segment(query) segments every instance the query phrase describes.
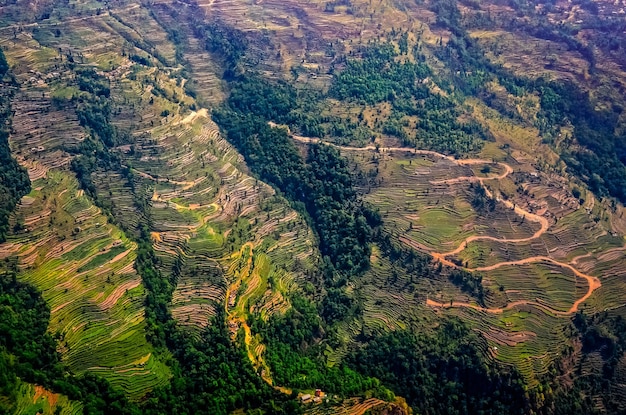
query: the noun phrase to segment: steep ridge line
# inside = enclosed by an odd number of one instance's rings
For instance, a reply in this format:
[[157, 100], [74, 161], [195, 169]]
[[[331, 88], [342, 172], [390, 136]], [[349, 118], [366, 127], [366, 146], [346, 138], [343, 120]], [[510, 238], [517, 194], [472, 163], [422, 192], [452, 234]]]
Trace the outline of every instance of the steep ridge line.
[[[513, 302], [502, 308], [489, 308], [462, 302], [451, 302], [449, 305], [427, 299], [426, 304], [433, 307], [445, 308], [456, 307], [464, 307], [495, 314], [499, 314], [506, 310], [522, 305], [530, 305], [538, 307], [557, 315], [570, 315], [576, 313], [580, 304], [587, 300], [602, 284], [598, 278], [582, 273], [569, 264], [561, 262], [546, 256], [535, 256], [516, 261], [502, 262], [487, 267], [469, 268], [460, 266], [445, 258], [462, 252], [470, 242], [481, 240], [488, 240], [507, 243], [524, 243], [538, 238], [549, 230], [549, 221], [542, 216], [526, 211], [510, 201], [497, 198], [495, 199], [519, 215], [533, 222], [539, 223], [541, 227], [531, 237], [513, 239], [474, 235], [467, 238], [454, 250], [443, 253], [428, 251], [436, 261], [448, 266], [469, 271], [489, 271], [504, 266], [510, 266], [542, 262], [550, 262], [561, 267], [569, 269], [578, 277], [586, 280], [588, 287], [587, 291], [583, 296], [576, 300], [567, 312], [559, 311], [547, 305], [528, 300], [524, 300]], [[448, 160], [458, 165], [495, 164], [502, 166], [505, 171], [497, 176], [487, 177], [465, 176], [439, 181], [431, 181], [430, 184], [447, 184], [468, 181], [478, 182], [484, 189], [488, 198], [494, 198], [493, 193], [484, 185], [484, 180], [502, 180], [514, 171], [507, 163], [478, 159], [458, 159], [433, 151], [423, 150], [407, 147], [377, 147], [373, 146], [355, 147], [336, 145], [317, 138], [305, 137], [293, 134], [287, 128], [270, 122], [270, 126], [274, 127], [285, 128], [293, 139], [300, 142], [310, 144], [322, 144], [332, 146], [340, 150], [348, 151], [407, 152], [414, 154], [428, 155]], [[416, 249], [416, 243], [408, 244]], [[404, 238], [400, 238], [405, 243], [409, 242]]]

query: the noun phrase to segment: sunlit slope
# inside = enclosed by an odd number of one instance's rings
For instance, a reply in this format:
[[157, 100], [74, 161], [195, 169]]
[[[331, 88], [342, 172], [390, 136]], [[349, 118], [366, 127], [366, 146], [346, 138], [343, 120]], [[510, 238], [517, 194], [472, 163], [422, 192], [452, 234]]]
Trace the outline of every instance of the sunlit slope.
[[[39, 50], [48, 51], [53, 58], [50, 69], [67, 61], [66, 53], [58, 54], [59, 47], [77, 57], [79, 69], [93, 67], [109, 82], [114, 126], [128, 138], [111, 149], [128, 173], [98, 167], [92, 177], [98, 197], [119, 227], [107, 224], [106, 216], [79, 190], [66, 166], [73, 156], [61, 151], [80, 142], [86, 136], [74, 114], [75, 98], [81, 94], [69, 70], [39, 82], [39, 74], [30, 82], [31, 68], [44, 69], [44, 64], [36, 58], [20, 72], [28, 86], [21, 91], [42, 101], [34, 108], [30, 98], [19, 104], [31, 109], [16, 121], [24, 136], [13, 140], [36, 182], [29, 206], [34, 211], [47, 203], [70, 204], [72, 214], [82, 217], [81, 227], [67, 238], [86, 238], [85, 244], [63, 252], [73, 263], [44, 263], [25, 275], [44, 290], [58, 290], [46, 297], [53, 311], [53, 331], [58, 320], [74, 326], [84, 323], [79, 317], [71, 321], [61, 313], [79, 300], [66, 297], [64, 290], [73, 288], [70, 282], [50, 288], [41, 274], [66, 272], [73, 284], [91, 284], [82, 295], [108, 309], [120, 326], [112, 340], [120, 349], [107, 349], [107, 343], [101, 346], [106, 359], [93, 364], [76, 358], [77, 369], [88, 369], [103, 375], [136, 398], [165, 380], [168, 372], [158, 365], [145, 342], [142, 304], [145, 293], [133, 266], [137, 247], [131, 240], [143, 226], [149, 228], [163, 277], [176, 279], [170, 312], [177, 322], [195, 332], [210, 323], [218, 308], [226, 310], [232, 334], [243, 326], [249, 355], [255, 367], [265, 366], [261, 355], [265, 347], [248, 326], [256, 319], [287, 311], [292, 292], [311, 277], [318, 256], [313, 235], [304, 219], [267, 185], [249, 176], [243, 158], [224, 140], [203, 104], [218, 104], [222, 96], [219, 62], [204, 52], [204, 61], [190, 61], [199, 100], [187, 94], [186, 83], [190, 82], [166, 30], [167, 13], [155, 14], [145, 8], [128, 6], [78, 20], [56, 32], [56, 26], [45, 27], [36, 37], [26, 32], [19, 41], [7, 43], [10, 58], [16, 61], [27, 55], [36, 57]], [[49, 110], [57, 127], [45, 132], [46, 141], [30, 132], [27, 117], [32, 117]], [[97, 342], [101, 329], [98, 318], [67, 335], [67, 341]], [[68, 361], [81, 352], [68, 344]], [[13, 240], [15, 249], [24, 249], [24, 240]], [[66, 224], [54, 222], [53, 231]], [[85, 218], [84, 209], [94, 215]], [[267, 369], [266, 381], [272, 382]], [[75, 305], [81, 313], [86, 309]], [[86, 225], [93, 221], [93, 230]]]
[[36, 413], [47, 415], [77, 415], [83, 413], [83, 407], [81, 403], [73, 401], [62, 395], [50, 392], [42, 387], [25, 383], [21, 383], [17, 391], [18, 398], [15, 407], [14, 415], [24, 415]]
[[107, 223], [106, 218], [77, 187], [77, 183], [67, 172], [50, 170], [46, 176], [33, 182], [33, 192], [25, 197], [17, 213], [18, 220], [23, 220], [25, 229], [2, 245], [3, 258], [17, 256], [20, 269], [19, 278], [39, 288], [51, 309], [50, 331], [61, 335], [60, 348], [64, 360], [72, 371], [98, 373], [134, 397], [139, 397], [152, 388], [165, 382], [169, 371], [152, 356], [152, 349], [145, 338], [143, 302], [145, 293], [134, 267], [136, 244], [127, 239], [119, 229]]
[[[381, 145], [368, 148], [338, 147], [356, 163], [362, 177], [371, 177], [364, 186], [365, 198], [380, 209], [388, 231], [403, 244], [432, 255], [446, 266], [479, 272], [483, 277], [484, 300], [479, 300], [435, 282], [417, 281], [417, 285], [407, 282], [392, 289], [400, 299], [404, 290], [419, 290], [420, 296], [399, 303], [405, 311], [396, 316], [378, 317], [384, 325], [377, 327], [366, 319], [365, 329], [374, 330], [403, 326], [411, 309], [425, 315], [424, 303], [438, 313], [454, 313], [475, 324], [489, 341], [492, 355], [503, 362], [516, 364], [530, 380], [544, 373], [550, 362], [560, 354], [559, 344], [566, 339], [560, 332], [567, 325], [574, 312], [583, 309], [588, 312], [599, 311], [598, 303], [612, 304], [605, 285], [618, 289], [619, 270], [614, 263], [620, 260], [623, 268], [623, 238], [619, 237], [620, 215], [602, 206], [589, 192], [584, 203], [574, 198], [564, 179], [544, 171], [533, 169], [517, 152], [517, 157], [503, 152], [495, 159], [452, 159], [430, 152]], [[380, 261], [369, 273], [379, 274], [375, 280], [386, 280], [387, 284], [406, 279]], [[373, 278], [362, 289], [378, 299], [373, 305], [391, 304], [396, 302], [373, 289], [377, 284]], [[604, 262], [593, 252], [606, 252]], [[315, 141], [295, 136], [299, 142]]]
[[[290, 294], [300, 286], [314, 292], [316, 260], [315, 238], [302, 217], [279, 195], [250, 175], [241, 156], [226, 142], [209, 116], [227, 95], [219, 58], [206, 51], [191, 29], [177, 21], [177, 6], [158, 2], [149, 8], [133, 4], [73, 20], [56, 34], [54, 22], [7, 36], [1, 42], [23, 85], [16, 100], [14, 149], [34, 180], [34, 192], [25, 199], [14, 221], [25, 226], [1, 251], [21, 258], [22, 277], [39, 285], [53, 310], [51, 330], [67, 331], [64, 357], [79, 370], [94, 368], [137, 397], [166, 378], [141, 335], [143, 288], [132, 267], [136, 246], [120, 232], [120, 227], [135, 235], [143, 225], [148, 225], [163, 276], [177, 279], [170, 311], [178, 322], [196, 334], [221, 309], [226, 310], [232, 334], [243, 327], [250, 360], [270, 375], [262, 358], [265, 347], [250, 329], [251, 321], [287, 310]], [[432, 255], [443, 266], [482, 274], [483, 300], [448, 282], [409, 274], [374, 248], [371, 269], [347, 290], [363, 305], [363, 319], [343, 322], [336, 327], [344, 343], [326, 353], [330, 365], [340, 362], [349, 345], [362, 334], [432, 326], [454, 314], [484, 334], [490, 347], [484, 351], [498, 361], [518, 366], [531, 385], [548, 370], [568, 341], [566, 330], [576, 310], [592, 313], [609, 310], [624, 314], [625, 264], [623, 205], [598, 198], [568, 172], [555, 150], [542, 140], [532, 123], [538, 115], [539, 98], [532, 94], [514, 96], [495, 80], [486, 89], [517, 116], [496, 110], [475, 97], [464, 102], [463, 112], [474, 116], [494, 137], [479, 153], [460, 160], [428, 152], [415, 153], [384, 134], [376, 137], [378, 148], [341, 148], [360, 175], [363, 198], [381, 211], [386, 231], [401, 245]], [[306, 87], [326, 87], [331, 82], [334, 57], [393, 30], [410, 30], [410, 42], [420, 43], [437, 76], [446, 77], [446, 69], [428, 48], [448, 41], [449, 33], [436, 24], [435, 14], [414, 2], [358, 2], [326, 10], [328, 2], [216, 0], [199, 3], [208, 21], [217, 17], [250, 35], [250, 62], [266, 76], [291, 79]], [[93, 177], [99, 199], [111, 201], [111, 213], [119, 227], [107, 224], [105, 215], [80, 191], [66, 166], [72, 157], [62, 149], [80, 141], [85, 134], [72, 110], [71, 98], [79, 89], [61, 74], [46, 78], [68, 57], [58, 49], [69, 50], [79, 66], [94, 67], [110, 81], [115, 126], [128, 133], [128, 140], [112, 149], [132, 174], [130, 181], [118, 171], [99, 170]], [[523, 35], [495, 30], [472, 30], [470, 34], [488, 48], [487, 57], [514, 71], [587, 83], [588, 73], [581, 55], [550, 41], [531, 41]], [[119, 360], [100, 337], [107, 320], [137, 353]], [[599, 64], [601, 80], [624, 75], [612, 61]], [[85, 363], [81, 346], [101, 344], [92, 358], [104, 359], [102, 363]], [[389, 104], [366, 108], [365, 119], [388, 116]], [[177, 50], [167, 30], [181, 30], [187, 38]], [[333, 110], [358, 113], [357, 104], [332, 103]], [[551, 68], [541, 64], [542, 57], [559, 52]], [[491, 9], [504, 20], [512, 11], [504, 7]], [[142, 379], [138, 390], [131, 389], [126, 378]], [[461, 5], [464, 17], [475, 12]], [[431, 79], [431, 90], [444, 93]], [[41, 265], [40, 270], [28, 269], [30, 263]]]
[[[238, 310], [243, 318], [253, 311], [260, 312], [264, 315], [269, 311], [284, 310], [288, 305], [284, 299], [295, 277], [303, 278], [303, 271], [311, 265], [311, 256], [314, 252], [312, 236], [305, 222], [271, 188], [246, 174], [241, 157], [220, 135], [214, 123], [204, 115], [198, 115], [187, 123], [156, 129], [157, 145], [148, 150], [140, 150], [145, 154], [141, 159], [133, 161], [135, 175], [152, 187], [151, 201], [152, 234], [155, 248], [162, 260], [163, 272], [178, 272], [178, 282], [172, 305], [172, 313], [181, 323], [203, 326], [214, 313], [214, 308], [226, 306], [228, 310], [241, 301]], [[263, 262], [244, 272], [247, 262], [260, 254]]]
[[[109, 80], [115, 127], [129, 135], [128, 140], [109, 150], [120, 157], [122, 165], [129, 173], [99, 167], [92, 177], [99, 199], [108, 205], [113, 219], [132, 236], [146, 225], [151, 233], [162, 276], [176, 281], [171, 307], [172, 316], [180, 323], [195, 332], [210, 323], [218, 308], [226, 310], [233, 336], [243, 325], [250, 358], [255, 366], [265, 366], [261, 355], [265, 347], [248, 327], [256, 319], [266, 319], [274, 313], [283, 313], [289, 306], [288, 298], [297, 286], [311, 278], [318, 256], [313, 235], [303, 218], [268, 186], [250, 176], [241, 156], [223, 139], [210, 117], [210, 109], [200, 108], [199, 102], [216, 105], [223, 94], [220, 82], [219, 61], [204, 53], [202, 62], [192, 60], [191, 65], [198, 92], [198, 101], [188, 94], [185, 84], [191, 81], [177, 60], [176, 48], [160, 25], [167, 15], [157, 16], [143, 7], [123, 7], [104, 14], [76, 21], [56, 36], [54, 27], [44, 30], [37, 41], [25, 34], [23, 41], [11, 45], [15, 57], [43, 48], [52, 52], [64, 47], [80, 58], [80, 68], [95, 66], [99, 74]], [[109, 276], [107, 265], [92, 262], [112, 291], [110, 302], [122, 304], [127, 322], [143, 330], [143, 291], [141, 281], [132, 268], [136, 247], [114, 227], [110, 239], [93, 248], [103, 255], [128, 247], [128, 254], [123, 257], [133, 274], [121, 281]], [[60, 114], [70, 113], [66, 129], [82, 130], [73, 116], [74, 97], [81, 93], [73, 82], [70, 70], [42, 84], [35, 82], [32, 86], [43, 91], [49, 108], [49, 96], [55, 99]], [[50, 154], [51, 149], [78, 143], [84, 136], [75, 136], [74, 141], [57, 144], [63, 135], [59, 132], [35, 154], [26, 144], [15, 143], [28, 157], [27, 163], [44, 178], [48, 169], [71, 160], [67, 153]], [[122, 372], [134, 377], [138, 395], [152, 386], [147, 382], [137, 380], [140, 373], [153, 374], [152, 356], [132, 334], [126, 334], [124, 347], [134, 352]], [[85, 247], [77, 257], [91, 258], [95, 253]], [[110, 359], [122, 359], [125, 352], [112, 350]], [[143, 57], [140, 65], [129, 59], [130, 54]], [[68, 197], [80, 194], [72, 181], [72, 192], [65, 192]], [[127, 296], [137, 308], [135, 315], [125, 300]], [[97, 373], [112, 363], [93, 365]], [[59, 55], [55, 62], [60, 65], [67, 57]], [[75, 338], [87, 338], [83, 333], [76, 333]], [[90, 202], [81, 194], [80, 203]], [[53, 194], [61, 193], [56, 188], [48, 190]], [[272, 381], [266, 368], [266, 381]], [[42, 159], [31, 163], [29, 157]], [[153, 384], [161, 384], [158, 375]], [[69, 173], [62, 180], [71, 180]], [[90, 203], [90, 209], [100, 212]], [[186, 48], [185, 56], [192, 57]]]
[[72, 156], [64, 151], [64, 147], [78, 144], [86, 135], [71, 107], [54, 101], [79, 91], [63, 85], [69, 74], [55, 67], [65, 59], [57, 51], [41, 45], [27, 29], [14, 39], [2, 41], [9, 60], [15, 64], [14, 72], [21, 86], [13, 103], [15, 113], [11, 143], [19, 161], [28, 168], [33, 187], [32, 193], [24, 198], [13, 219], [15, 235], [0, 247], [3, 258], [17, 258], [20, 279], [32, 284], [41, 291], [51, 310], [50, 331], [60, 335], [60, 352], [65, 363], [75, 373], [90, 372], [99, 374], [133, 398], [138, 399], [154, 388], [167, 382], [169, 370], [155, 358], [153, 350], [145, 338], [144, 303], [145, 292], [134, 267], [136, 244], [126, 237], [83, 192], [68, 167]]

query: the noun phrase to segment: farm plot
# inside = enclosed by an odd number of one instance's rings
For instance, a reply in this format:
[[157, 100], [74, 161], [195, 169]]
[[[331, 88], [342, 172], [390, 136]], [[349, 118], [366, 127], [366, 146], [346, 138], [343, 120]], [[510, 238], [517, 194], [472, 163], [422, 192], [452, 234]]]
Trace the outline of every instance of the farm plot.
[[15, 256], [19, 258], [20, 271], [19, 278], [39, 288], [51, 309], [50, 331], [61, 334], [60, 349], [63, 359], [73, 372], [80, 373], [88, 370], [101, 375], [133, 398], [138, 399], [155, 387], [165, 383], [169, 375], [168, 369], [152, 355], [152, 349], [145, 338], [145, 328], [143, 304], [145, 293], [134, 267], [136, 244], [131, 241], [116, 227], [108, 223], [107, 219], [78, 188], [77, 181], [64, 172], [51, 170], [45, 178], [34, 181], [35, 190], [29, 196], [29, 202], [18, 209], [17, 215], [30, 224], [29, 228], [10, 238], [2, 252], [3, 257]]
[[[175, 49], [158, 29], [158, 25], [166, 23], [167, 13], [159, 13], [161, 6], [155, 6], [153, 15], [141, 7], [115, 10], [100, 18], [82, 20], [64, 30], [60, 39], [48, 35], [46, 42], [54, 49], [67, 41], [82, 61], [92, 63], [110, 83], [113, 123], [127, 141], [112, 150], [120, 159], [125, 173], [99, 170], [91, 176], [99, 197], [126, 232], [137, 233], [140, 222], [149, 224], [162, 275], [175, 275], [177, 282], [171, 307], [172, 314], [179, 323], [194, 332], [207, 325], [218, 307], [227, 307], [230, 321], [245, 331], [252, 363], [262, 364], [263, 346], [246, 325], [251, 313], [266, 317], [287, 310], [289, 294], [312, 268], [317, 256], [312, 233], [304, 221], [269, 187], [248, 175], [243, 159], [221, 136], [207, 109], [198, 109], [198, 102], [219, 103], [218, 66], [195, 59], [190, 62], [194, 75], [201, 74], [199, 85], [209, 88], [200, 92], [197, 101], [187, 93], [180, 66], [165, 67], [155, 63], [172, 60]], [[134, 356], [111, 350], [111, 354], [127, 357], [125, 361], [116, 362], [116, 371], [107, 377], [132, 394], [139, 394], [124, 380], [154, 372], [153, 356], [149, 350], [143, 350], [132, 333], [121, 333]], [[112, 311], [123, 302], [127, 314], [126, 325], [141, 327], [143, 316], [137, 307], [143, 299], [142, 286], [130, 287], [115, 280], [113, 285], [126, 288], [105, 295], [122, 298], [111, 306]], [[77, 266], [92, 281], [91, 274], [106, 262], [104, 258], [90, 260]], [[93, 254], [90, 246], [78, 245], [64, 259], [74, 261]], [[118, 254], [119, 246], [109, 248], [103, 235], [97, 242], [105, 258]], [[87, 366], [97, 373], [105, 373], [111, 368], [104, 364]], [[75, 330], [69, 340], [88, 337], [83, 331]], [[135, 246], [124, 258], [132, 266]], [[70, 94], [66, 87], [57, 86], [55, 90]], [[97, 324], [90, 321], [89, 330], [97, 330]], [[84, 216], [82, 206], [71, 206]], [[100, 213], [91, 206], [92, 214]], [[73, 347], [69, 352], [78, 354]], [[187, 45], [199, 49], [200, 45]]]
[[78, 415], [83, 413], [82, 403], [69, 400], [66, 396], [50, 392], [42, 387], [25, 383], [20, 383], [17, 392], [17, 402], [13, 414], [18, 415], [41, 414], [46, 415]]
[[311, 403], [312, 408], [306, 410], [305, 413], [309, 415], [324, 415], [328, 414], [345, 415], [362, 415], [367, 413], [374, 408], [379, 407], [384, 407], [389, 405], [388, 403], [376, 398], [363, 399], [355, 398], [342, 402], [341, 405], [329, 407], [322, 405], [316, 405], [315, 403]]
[[[358, 175], [366, 200], [380, 209], [386, 228], [400, 241], [416, 249], [428, 252], [444, 266], [481, 272], [485, 304], [438, 281], [408, 281], [388, 272], [381, 277], [389, 291], [398, 293], [400, 316], [393, 316], [385, 304], [394, 301], [387, 292], [368, 292], [364, 314], [368, 316], [365, 326], [379, 331], [392, 329], [406, 310], [421, 310], [419, 306], [408, 307], [410, 303], [430, 305], [437, 314], [443, 312], [461, 315], [483, 333], [493, 347], [489, 353], [502, 362], [518, 365], [531, 383], [545, 370], [565, 340], [559, 333], [573, 313], [582, 308], [593, 311], [604, 283], [618, 280], [600, 275], [601, 267], [588, 253], [621, 249], [624, 240], [609, 228], [615, 219], [594, 217], [594, 199], [581, 206], [566, 189], [561, 178], [527, 172], [528, 167], [512, 162], [498, 162], [476, 159], [458, 160], [432, 152], [403, 148], [370, 147], [360, 148], [336, 146], [358, 166]], [[528, 313], [528, 318], [517, 319], [515, 327], [508, 321], [503, 325], [499, 319], [521, 312]], [[405, 298], [399, 293], [416, 288], [428, 297]], [[296, 140], [307, 143], [320, 140], [294, 136]], [[622, 261], [615, 252], [607, 261]], [[372, 272], [382, 272], [383, 267], [372, 265]], [[615, 266], [607, 265], [616, 276]], [[343, 332], [349, 337], [348, 325]], [[576, 269], [584, 264], [584, 270]]]
[[[292, 283], [306, 269], [310, 267], [313, 250], [312, 236], [304, 221], [289, 208], [284, 200], [275, 196], [272, 189], [245, 174], [242, 159], [220, 135], [215, 124], [203, 115], [198, 115], [189, 123], [159, 127], [153, 133], [157, 145], [150, 148], [140, 141], [137, 146], [144, 155], [133, 163], [135, 175], [152, 188], [150, 216], [152, 220], [154, 246], [164, 266], [163, 272], [171, 272], [174, 266], [178, 275], [178, 285], [174, 293], [172, 308], [173, 315], [183, 324], [199, 327], [205, 326], [216, 308], [232, 303], [233, 312], [243, 319], [253, 309], [268, 317], [270, 312], [285, 311], [287, 292], [292, 289]], [[242, 271], [249, 266], [240, 262], [253, 256], [254, 260], [248, 273]]]

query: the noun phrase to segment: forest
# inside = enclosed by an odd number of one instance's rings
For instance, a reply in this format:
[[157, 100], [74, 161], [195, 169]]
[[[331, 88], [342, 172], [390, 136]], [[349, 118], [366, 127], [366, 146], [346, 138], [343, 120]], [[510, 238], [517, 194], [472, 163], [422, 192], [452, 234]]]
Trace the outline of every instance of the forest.
[[[77, 146], [68, 150], [76, 154], [71, 166], [77, 176], [82, 187], [105, 212], [112, 221], [118, 222], [110, 208], [110, 200], [98, 197], [91, 176], [98, 168], [120, 171], [127, 181], [125, 185], [133, 194], [143, 222], [134, 237], [139, 246], [135, 266], [147, 290], [145, 305], [147, 338], [161, 353], [172, 356], [168, 360], [174, 375], [168, 385], [152, 392], [141, 406], [122, 401], [118, 403], [128, 413], [142, 412], [156, 414], [170, 413], [174, 410], [182, 414], [190, 414], [202, 411], [218, 414], [226, 414], [243, 406], [247, 409], [263, 408], [266, 413], [284, 414], [297, 413], [298, 408], [293, 406], [294, 401], [272, 389], [256, 375], [240, 344], [231, 342], [226, 329], [223, 315], [216, 316], [213, 322], [199, 338], [191, 336], [174, 322], [169, 309], [176, 278], [174, 269], [170, 275], [162, 275], [158, 268], [158, 260], [154, 252], [150, 235], [150, 216], [149, 205], [142, 199], [141, 190], [134, 187], [130, 170], [122, 167], [119, 156], [111, 148], [123, 141], [125, 136], [111, 122], [110, 106], [104, 98], [108, 90], [106, 81], [92, 71], [78, 71], [77, 77], [84, 93], [75, 104], [79, 122], [90, 131], [90, 137]], [[100, 407], [95, 407], [91, 413], [104, 413]], [[106, 383], [99, 378], [97, 382]]]
[[[215, 119], [225, 131], [227, 137], [246, 158], [249, 166], [262, 179], [275, 186], [291, 200], [296, 208], [301, 204], [314, 226], [320, 239], [320, 250], [338, 271], [348, 274], [357, 274], [368, 268], [371, 228], [380, 224], [377, 214], [357, 200], [346, 163], [335, 148], [322, 145], [310, 146], [306, 160], [302, 159], [285, 129], [269, 127], [268, 122], [274, 120], [281, 122], [295, 100], [286, 91], [293, 90], [279, 87], [275, 90], [262, 81], [257, 80], [258, 88], [248, 85], [255, 80], [231, 83], [232, 93], [226, 107], [215, 113]], [[258, 91], [258, 95], [244, 91]]]
[[[89, 374], [76, 377], [69, 373], [64, 366], [56, 349], [57, 339], [54, 335], [48, 332], [50, 310], [39, 293], [29, 285], [17, 281], [16, 276], [15, 262], [8, 268], [13, 270], [0, 276], [0, 394], [11, 399], [17, 391], [19, 382], [28, 382], [44, 386], [83, 403], [85, 414], [101, 414], [114, 412], [121, 414], [139, 413], [135, 405], [128, 402], [123, 393], [113, 390], [106, 381]], [[6, 406], [4, 401], [0, 399], [0, 413], [10, 413], [11, 406]]]
[[482, 355], [484, 347], [483, 341], [458, 320], [451, 320], [442, 324], [433, 335], [400, 331], [387, 334], [369, 340], [365, 347], [353, 351], [347, 358], [348, 365], [365, 374], [376, 377], [398, 394], [406, 398], [408, 402], [418, 413], [441, 414], [521, 414], [528, 413], [529, 403], [525, 397], [524, 382], [515, 370], [508, 371], [501, 367], [494, 367], [484, 362]]
[[[206, 327], [194, 333], [178, 322], [170, 311], [181, 272], [178, 261], [168, 271], [155, 250], [152, 188], [139, 188], [131, 166], [117, 146], [133, 144], [132, 131], [116, 127], [113, 95], [121, 92], [96, 70], [73, 64], [71, 77], [79, 92], [69, 100], [55, 103], [73, 115], [87, 135], [80, 143], [63, 148], [73, 157], [69, 168], [83, 191], [137, 247], [134, 266], [145, 289], [145, 336], [171, 373], [169, 382], [150, 391], [141, 401], [132, 402], [98, 375], [71, 373], [56, 350], [60, 334], [48, 331], [51, 312], [38, 289], [20, 281], [16, 257], [6, 258], [0, 281], [0, 396], [13, 400], [20, 382], [34, 383], [83, 403], [85, 414], [192, 414], [196, 413], [299, 414], [305, 410], [298, 400], [299, 392], [320, 388], [339, 398], [373, 397], [390, 402], [400, 395], [417, 413], [430, 414], [583, 414], [596, 412], [591, 396], [600, 396], [609, 410], [620, 410], [612, 398], [611, 383], [619, 381], [618, 364], [626, 349], [626, 322], [607, 314], [575, 314], [567, 331], [573, 344], [580, 340], [582, 361], [600, 356], [601, 369], [589, 372], [582, 363], [574, 369], [578, 376], [570, 389], [549, 387], [567, 369], [558, 362], [541, 380], [540, 389], [529, 389], [521, 371], [495, 362], [486, 339], [467, 323], [443, 314], [425, 319], [405, 320], [391, 331], [364, 328], [366, 302], [359, 289], [374, 267], [389, 268], [393, 286], [401, 270], [405, 290], [417, 281], [431, 281], [459, 292], [477, 307], [487, 307], [490, 293], [483, 285], [483, 275], [464, 269], [460, 259], [450, 259], [459, 269], [433, 263], [431, 255], [397, 242], [397, 235], [385, 229], [387, 217], [367, 202], [359, 189], [357, 164], [327, 142], [346, 145], [367, 144], [384, 135], [395, 143], [462, 157], [477, 153], [493, 138], [486, 127], [468, 115], [465, 99], [479, 97], [496, 109], [500, 102], [486, 90], [489, 81], [497, 81], [513, 96], [536, 92], [540, 102], [536, 125], [546, 143], [554, 144], [560, 127], [572, 124], [573, 134], [555, 147], [569, 168], [597, 194], [626, 201], [626, 137], [620, 127], [621, 108], [597, 109], [591, 95], [570, 83], [520, 77], [489, 61], [468, 31], [471, 23], [463, 19], [455, 0], [439, 0], [429, 6], [437, 16], [436, 26], [452, 33], [449, 43], [438, 42], [433, 52], [452, 75], [434, 70], [418, 47], [409, 50], [408, 33], [394, 32], [385, 40], [372, 41], [333, 61], [327, 91], [300, 87], [295, 80], [269, 78], [246, 61], [249, 35], [220, 21], [202, 23], [196, 4], [180, 15], [202, 47], [220, 62], [227, 99], [210, 112], [225, 139], [242, 155], [252, 177], [268, 183], [311, 227], [315, 247], [314, 280], [321, 284], [286, 289], [286, 310], [261, 317], [251, 314], [244, 318], [260, 344], [274, 384], [292, 390], [288, 394], [269, 385], [247, 356], [244, 329], [231, 336], [222, 303]], [[27, 173], [12, 156], [8, 141], [11, 119], [11, 95], [16, 87], [5, 58], [0, 49], [0, 75], [3, 85], [0, 108], [0, 242], [24, 230], [18, 220], [11, 230], [11, 216], [19, 202], [31, 189]], [[94, 173], [116, 171], [141, 222], [136, 229], [125, 228], [113, 208], [113, 198], [102, 197]], [[576, 42], [565, 28], [549, 30], [540, 25], [525, 29], [542, 38], [558, 38], [593, 63], [593, 51]], [[471, 185], [468, 200], [473, 212], [486, 215], [496, 210], [496, 198], [488, 197], [483, 185]], [[167, 33], [176, 46], [172, 53], [185, 76], [193, 72], [183, 58], [188, 39], [179, 27]], [[348, 108], [389, 106], [388, 117], [376, 112], [369, 124], [362, 115], [336, 115], [330, 102]], [[298, 147], [290, 134], [322, 138], [323, 142]], [[127, 55], [134, 65], [151, 66], [154, 62], [140, 53]], [[166, 97], [155, 76], [149, 87], [156, 98]], [[349, 7], [351, 2], [328, 2], [325, 13]], [[329, 365], [329, 350], [342, 352], [339, 361]], [[179, 89], [197, 97], [192, 80]], [[429, 292], [411, 295], [421, 306]], [[9, 412], [11, 406], [0, 397], [0, 413]], [[410, 159], [408, 163], [429, 165], [432, 160]], [[345, 327], [357, 327], [348, 340]], [[171, 115], [169, 108], [159, 112], [163, 118]], [[390, 281], [374, 281], [383, 288]], [[188, 113], [172, 115], [177, 121]], [[443, 93], [433, 92], [435, 82]], [[515, 7], [529, 7], [513, 0]], [[168, 59], [160, 55], [158, 66]]]

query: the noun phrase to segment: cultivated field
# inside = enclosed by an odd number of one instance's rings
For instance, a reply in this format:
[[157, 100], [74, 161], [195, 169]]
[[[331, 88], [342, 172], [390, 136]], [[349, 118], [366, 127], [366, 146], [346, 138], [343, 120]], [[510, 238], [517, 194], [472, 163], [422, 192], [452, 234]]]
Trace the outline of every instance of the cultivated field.
[[[622, 222], [620, 211], [613, 214], [589, 193], [583, 205], [571, 196], [571, 191], [560, 176], [534, 169], [523, 160], [508, 156], [495, 159], [457, 159], [432, 152], [400, 147], [387, 147], [375, 146], [357, 148], [337, 146], [371, 181], [362, 188], [366, 199], [380, 210], [387, 230], [406, 245], [432, 255], [434, 260], [446, 266], [481, 273], [486, 294], [484, 305], [448, 285], [432, 281], [418, 281], [417, 285], [405, 277], [399, 277], [383, 259], [375, 263], [363, 285], [365, 330], [385, 330], [405, 327], [408, 321], [428, 318], [424, 304], [436, 313], [453, 313], [470, 322], [486, 336], [490, 345], [490, 352], [497, 360], [518, 365], [529, 379], [544, 372], [547, 366], [560, 352], [559, 344], [565, 337], [553, 328], [568, 325], [570, 317], [579, 310], [599, 311], [598, 303], [621, 307], [613, 290], [620, 289], [619, 277], [626, 266], [623, 238], [617, 235]], [[354, 338], [364, 327], [348, 325], [344, 330], [347, 338]], [[484, 189], [487, 206], [476, 206], [477, 188]], [[319, 141], [311, 138], [293, 136], [295, 140], [304, 143]], [[385, 281], [386, 286], [377, 288], [375, 281]]]
[[[261, 355], [265, 347], [248, 327], [252, 320], [288, 310], [290, 293], [311, 272], [317, 257], [313, 235], [305, 221], [267, 185], [249, 176], [243, 159], [223, 138], [210, 117], [210, 108], [223, 100], [220, 66], [192, 37], [184, 52], [199, 93], [196, 99], [186, 93], [181, 63], [177, 60], [176, 49], [163, 26], [174, 21], [171, 8], [156, 4], [152, 12], [137, 5], [122, 5], [102, 13], [88, 13], [66, 25], [56, 25], [54, 17], [44, 26], [21, 25], [15, 36], [1, 41], [17, 76], [22, 84], [14, 104], [16, 113], [11, 144], [20, 162], [29, 169], [34, 191], [24, 199], [13, 221], [23, 223], [24, 229], [0, 247], [0, 257], [18, 256], [21, 277], [41, 290], [52, 311], [50, 331], [62, 333], [61, 353], [72, 370], [78, 373], [88, 370], [101, 375], [136, 399], [167, 381], [169, 371], [155, 356], [145, 337], [144, 302], [145, 290], [134, 268], [137, 246], [132, 240], [142, 225], [148, 223], [162, 276], [174, 275], [177, 283], [170, 310], [176, 321], [196, 333], [208, 324], [218, 307], [226, 310], [232, 335], [243, 329], [251, 362], [273, 382]], [[69, 168], [73, 155], [66, 150], [81, 143], [90, 132], [80, 126], [73, 99], [81, 94], [67, 65], [70, 54], [81, 68], [94, 68], [110, 82], [113, 122], [119, 132], [129, 135], [127, 141], [112, 149], [131, 173], [99, 168], [92, 176], [98, 196], [107, 205], [108, 213], [97, 207], [78, 185]], [[128, 58], [132, 54], [150, 61], [154, 66], [139, 65]], [[13, 34], [12, 27], [0, 29]]]

